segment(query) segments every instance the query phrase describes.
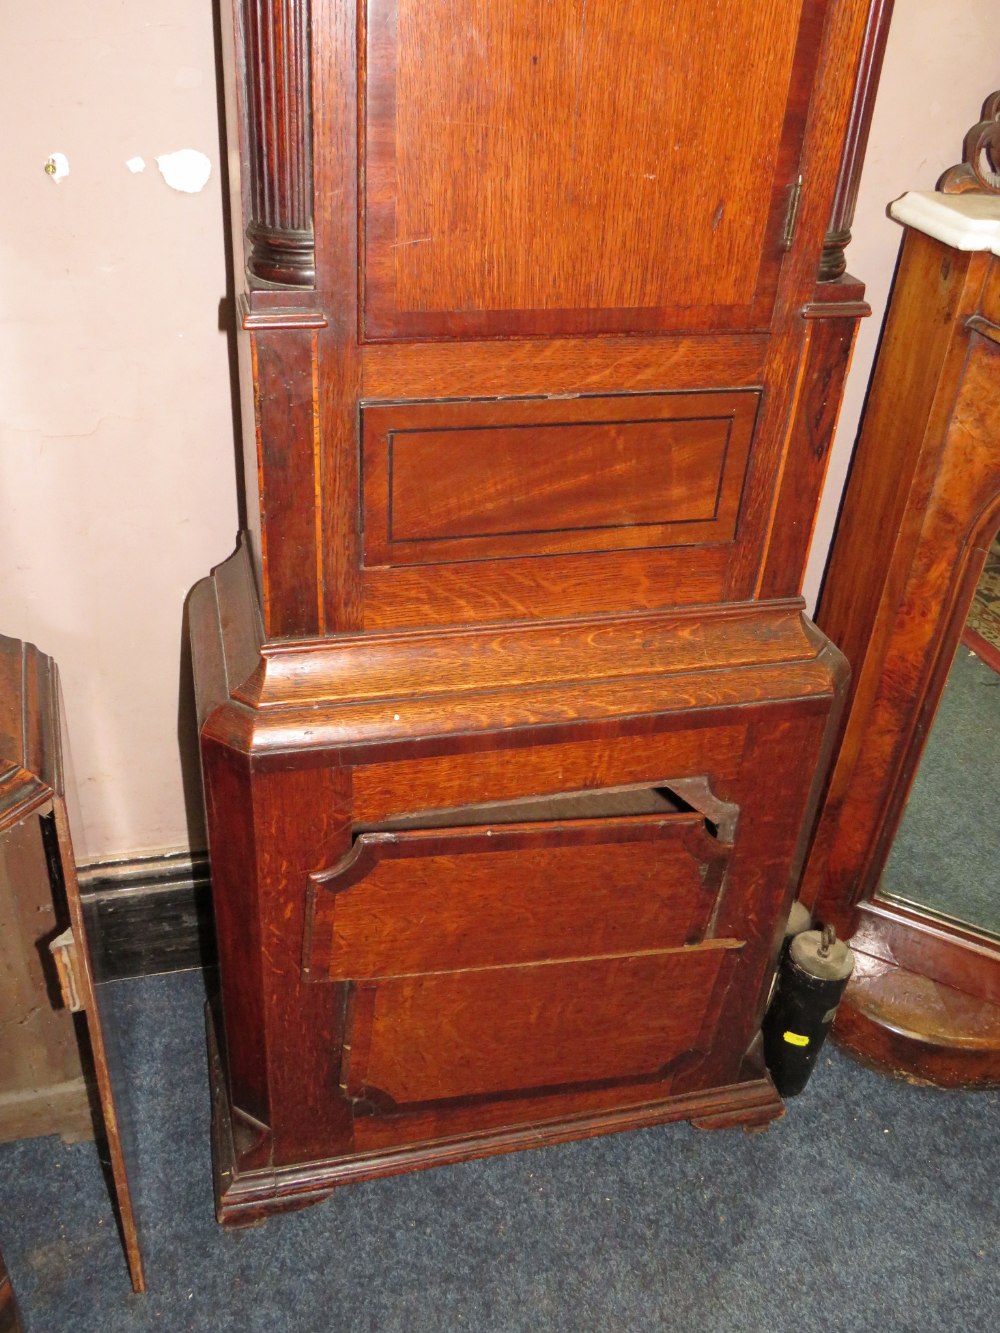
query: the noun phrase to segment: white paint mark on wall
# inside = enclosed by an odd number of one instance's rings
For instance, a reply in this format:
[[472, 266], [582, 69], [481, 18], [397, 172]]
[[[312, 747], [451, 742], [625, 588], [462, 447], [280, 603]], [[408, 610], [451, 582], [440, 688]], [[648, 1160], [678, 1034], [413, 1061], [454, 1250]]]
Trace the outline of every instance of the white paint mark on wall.
[[183, 149], [172, 153], [161, 155], [156, 158], [157, 165], [163, 178], [170, 187], [181, 192], [194, 193], [200, 192], [208, 181], [211, 171], [211, 160], [202, 152], [191, 149]]
[[70, 172], [69, 162], [65, 154], [57, 152], [49, 155], [44, 167], [46, 174], [56, 183], [60, 183]]
[[135, 174], [143, 172], [146, 164], [143, 158], [137, 155], [126, 160], [125, 164], [127, 168], [131, 173]]

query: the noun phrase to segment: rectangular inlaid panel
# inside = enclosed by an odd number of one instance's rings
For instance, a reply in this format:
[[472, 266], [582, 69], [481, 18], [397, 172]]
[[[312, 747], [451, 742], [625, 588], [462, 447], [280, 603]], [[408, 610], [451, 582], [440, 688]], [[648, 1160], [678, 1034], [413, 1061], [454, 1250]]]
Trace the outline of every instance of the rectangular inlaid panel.
[[699, 0], [368, 0], [364, 118], [364, 334], [369, 339], [510, 333], [552, 333], [766, 326], [773, 299], [788, 192], [794, 180], [812, 72], [796, 60], [800, 27], [809, 27], [811, 56], [828, 0], [717, 0], [711, 16]]
[[313, 884], [307, 950], [314, 979], [363, 980], [414, 973], [673, 947], [702, 941], [718, 896], [729, 850], [708, 834], [700, 814], [551, 821], [480, 827], [361, 834], [343, 864]]
[[375, 406], [363, 409], [363, 482], [366, 567], [515, 556], [727, 542], [733, 539], [759, 393], [749, 390], [728, 393], [660, 394]]
[[717, 1012], [718, 988], [726, 985], [741, 945], [730, 939], [687, 949], [511, 967], [498, 967], [420, 975], [360, 984], [353, 988], [342, 1081], [348, 1095], [391, 1107], [528, 1090], [657, 1078], [673, 1063], [707, 1048], [712, 1036], [707, 1016]]

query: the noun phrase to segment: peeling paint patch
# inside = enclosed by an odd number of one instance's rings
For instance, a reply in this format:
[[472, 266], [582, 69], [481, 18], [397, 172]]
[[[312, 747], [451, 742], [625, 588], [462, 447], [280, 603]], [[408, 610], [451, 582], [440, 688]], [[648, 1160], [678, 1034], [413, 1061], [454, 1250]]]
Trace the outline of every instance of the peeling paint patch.
[[125, 164], [128, 170], [134, 174], [141, 173], [145, 168], [145, 160], [140, 156], [134, 156], [126, 160]]
[[44, 165], [45, 172], [58, 185], [70, 172], [69, 162], [65, 154], [57, 152], [50, 155]]
[[156, 160], [159, 171], [168, 185], [175, 190], [188, 193], [199, 193], [208, 181], [211, 171], [211, 160], [202, 152], [191, 149], [183, 149], [175, 152], [158, 156]]

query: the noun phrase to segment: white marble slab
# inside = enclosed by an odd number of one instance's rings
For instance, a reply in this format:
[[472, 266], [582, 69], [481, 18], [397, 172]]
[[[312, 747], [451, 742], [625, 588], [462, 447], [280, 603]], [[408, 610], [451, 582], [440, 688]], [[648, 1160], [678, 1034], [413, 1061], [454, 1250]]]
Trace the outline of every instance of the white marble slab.
[[916, 229], [956, 249], [964, 251], [989, 251], [1000, 257], [1000, 195], [966, 193], [950, 196], [937, 192], [908, 192], [889, 206], [890, 216], [899, 222]]

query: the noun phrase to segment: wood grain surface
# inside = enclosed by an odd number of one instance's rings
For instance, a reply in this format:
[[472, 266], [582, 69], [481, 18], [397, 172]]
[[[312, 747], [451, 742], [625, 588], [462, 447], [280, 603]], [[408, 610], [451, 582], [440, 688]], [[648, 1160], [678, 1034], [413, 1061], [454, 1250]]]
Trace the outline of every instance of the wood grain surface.
[[[311, 918], [306, 936], [307, 968], [334, 981], [365, 980], [447, 969], [508, 965], [600, 953], [619, 953], [700, 943], [708, 929], [728, 855], [705, 831], [703, 817], [696, 814], [545, 821], [510, 825], [358, 834], [347, 860], [314, 879], [310, 892]], [[594, 886], [586, 895], [579, 892], [581, 882]]]
[[[801, 143], [805, 107], [794, 72], [801, 16], [813, 23], [824, 2], [726, 4], [707, 43], [703, 5], [604, 3], [595, 8], [585, 0], [534, 0], [512, 7], [468, 0], [459, 23], [445, 0], [372, 0], [368, 6], [365, 113], [365, 329], [367, 338], [503, 333], [746, 327], [767, 324], [781, 255], [780, 229]], [[708, 87], [721, 92], [714, 106], [696, 93]], [[739, 106], [739, 132], [724, 124]]]
[[715, 986], [724, 986], [741, 944], [720, 940], [697, 948], [418, 975], [358, 983], [348, 1013], [347, 1042], [350, 1048], [342, 1076], [346, 1096], [400, 1106], [508, 1093], [530, 1088], [567, 1090], [575, 1085], [613, 1081], [617, 1083], [663, 1075], [673, 1061], [694, 1054], [714, 1036], [705, 1023]]

